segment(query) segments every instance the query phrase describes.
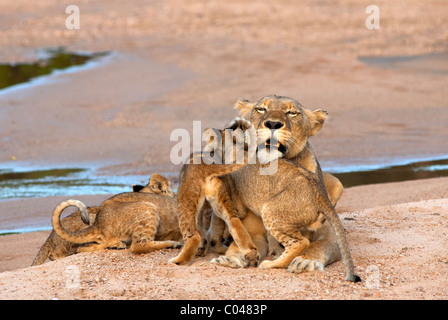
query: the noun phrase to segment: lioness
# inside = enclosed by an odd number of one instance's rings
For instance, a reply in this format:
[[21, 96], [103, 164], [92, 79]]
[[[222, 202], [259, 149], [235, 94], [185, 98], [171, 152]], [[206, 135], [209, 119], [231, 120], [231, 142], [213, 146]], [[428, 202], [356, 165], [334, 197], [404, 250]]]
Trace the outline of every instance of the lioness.
[[108, 248], [117, 249], [125, 249], [130, 242], [130, 250], [135, 253], [143, 253], [158, 249], [173, 248], [179, 248], [182, 244], [175, 240], [181, 240], [176, 212], [176, 198], [170, 196], [140, 192], [130, 192], [116, 195], [104, 201], [101, 205], [99, 211], [93, 224], [85, 229], [75, 232], [64, 229], [59, 219], [63, 210], [70, 206], [76, 206], [80, 211], [82, 216], [87, 216], [87, 208], [81, 201], [71, 199], [62, 202], [54, 209], [52, 220], [53, 228], [57, 235], [67, 241], [86, 245], [78, 247], [77, 252], [83, 252], [100, 250]]
[[[275, 134], [280, 144], [278, 148], [284, 158], [301, 165], [306, 169], [316, 174], [324, 184], [331, 202], [334, 207], [342, 194], [343, 188], [339, 180], [335, 177], [328, 173], [322, 173], [321, 169], [308, 138], [316, 134], [322, 127], [327, 117], [327, 112], [320, 109], [311, 111], [303, 107], [295, 99], [273, 95], [264, 97], [254, 103], [239, 98], [235, 105], [241, 116], [253, 124], [257, 131], [258, 137], [266, 143], [270, 144], [271, 133]], [[335, 234], [327, 221], [317, 232], [305, 233], [311, 243], [307, 250], [290, 264], [289, 271], [300, 273], [305, 271], [322, 270], [326, 265], [338, 261], [341, 257]], [[272, 245], [271, 240], [268, 245], [269, 232], [267, 233], [260, 219], [248, 210], [247, 218], [242, 218], [243, 223], [250, 234], [259, 251], [261, 257], [280, 251], [278, 246]], [[241, 199], [253, 186], [248, 183], [247, 175], [254, 173], [244, 169], [221, 178], [224, 182], [219, 185], [231, 186], [227, 191], [240, 211], [246, 212], [249, 208]], [[212, 260], [211, 262], [221, 265], [232, 267], [244, 267], [249, 264], [240, 253], [237, 245], [232, 242], [226, 255]], [[249, 193], [257, 198], [257, 194]]]
[[[48, 257], [51, 260], [63, 258], [76, 253], [78, 248], [82, 244], [67, 241], [57, 235], [54, 230], [53, 230], [48, 237], [40, 249], [33, 262], [32, 266], [43, 264]], [[64, 228], [71, 231], [78, 231], [84, 229], [93, 223], [100, 208], [99, 206], [87, 207], [89, 215], [88, 220], [84, 222], [85, 216], [81, 216], [81, 212], [78, 210], [61, 220], [61, 223]], [[159, 174], [152, 174], [146, 186], [138, 185], [133, 185], [131, 189], [135, 192], [144, 192], [165, 195], [175, 197], [174, 193], [167, 179]], [[174, 225], [175, 230], [179, 228], [175, 225]]]
[[[209, 201], [214, 209], [214, 213], [224, 219], [232, 235], [242, 231], [241, 223], [231, 205], [226, 207], [229, 200], [226, 194], [215, 194], [215, 186], [209, 183], [216, 177], [232, 171], [236, 174], [240, 173], [244, 175], [245, 181], [235, 182], [235, 188], [240, 190], [246, 184], [252, 186], [241, 195], [241, 200], [250, 211], [262, 218], [264, 224], [269, 231], [285, 248], [280, 257], [273, 261], [264, 261], [260, 264], [260, 268], [283, 268], [288, 267], [292, 260], [308, 248], [310, 242], [301, 232], [316, 232], [327, 219], [335, 231], [337, 242], [341, 250], [346, 269], [346, 280], [354, 282], [361, 280], [354, 272], [354, 267], [343, 227], [329, 199], [320, 177], [299, 165], [284, 159], [278, 159], [278, 165], [275, 173], [260, 175], [261, 168], [270, 164], [238, 164], [212, 165], [203, 161], [199, 164], [188, 163], [182, 168], [178, 197], [178, 212], [181, 230], [184, 236], [185, 244], [184, 248], [178, 256], [170, 261], [179, 264], [187, 263], [195, 253], [200, 241], [200, 235], [196, 230], [196, 220], [205, 199]], [[245, 244], [250, 252], [244, 256], [246, 260], [253, 259], [254, 251], [251, 239], [241, 237], [235, 241], [241, 250]], [[236, 124], [245, 130], [253, 126], [245, 120], [241, 120]], [[233, 147], [225, 144], [222, 149], [224, 155], [236, 151]], [[278, 155], [276, 148], [271, 147], [268, 152]], [[228, 133], [223, 130], [219, 133], [225, 137]], [[258, 141], [266, 143], [262, 136]], [[257, 153], [262, 151], [259, 145]], [[234, 228], [239, 228], [236, 233]], [[233, 140], [238, 143], [238, 139]]]

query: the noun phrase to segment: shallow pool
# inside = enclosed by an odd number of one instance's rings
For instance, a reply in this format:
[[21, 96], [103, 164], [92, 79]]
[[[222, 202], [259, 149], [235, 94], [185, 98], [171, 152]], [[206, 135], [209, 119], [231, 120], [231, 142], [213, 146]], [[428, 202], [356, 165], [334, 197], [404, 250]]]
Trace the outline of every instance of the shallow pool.
[[55, 70], [62, 70], [70, 67], [83, 65], [93, 59], [99, 58], [108, 55], [108, 52], [86, 53], [80, 53], [68, 52], [62, 47], [58, 48], [54, 48], [41, 50], [39, 53], [41, 58], [34, 62], [26, 63], [0, 63], [0, 90], [11, 86], [27, 82], [38, 77], [50, 74]]
[[[0, 169], [0, 199], [55, 196], [66, 196], [90, 194], [113, 194], [132, 191], [132, 184], [144, 184], [148, 182], [149, 176], [136, 175], [118, 176], [95, 175], [95, 169], [83, 168], [68, 168], [46, 169], [39, 170], [33, 169], [20, 168], [18, 169]], [[369, 170], [359, 169], [355, 166], [350, 166], [348, 172], [340, 168], [338, 172], [333, 172], [341, 181], [346, 188], [361, 185], [404, 181], [448, 176], [448, 158], [435, 160], [412, 162], [407, 164], [386, 166]], [[167, 176], [177, 177], [178, 173], [161, 173]], [[178, 186], [172, 186], [174, 190]]]
[[149, 178], [148, 176], [101, 176], [95, 175], [95, 169], [75, 168], [35, 170], [27, 170], [22, 168], [17, 170], [11, 169], [0, 169], [0, 199], [55, 196], [66, 196], [90, 194], [113, 194], [132, 191], [132, 184], [146, 184]]

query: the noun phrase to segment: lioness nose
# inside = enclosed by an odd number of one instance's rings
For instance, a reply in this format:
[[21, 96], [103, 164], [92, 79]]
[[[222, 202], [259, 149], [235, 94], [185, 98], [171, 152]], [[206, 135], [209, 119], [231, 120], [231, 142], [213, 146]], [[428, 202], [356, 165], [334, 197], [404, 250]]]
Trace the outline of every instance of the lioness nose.
[[264, 122], [264, 125], [268, 128], [273, 130], [278, 129], [282, 127], [283, 127], [284, 124], [282, 122], [278, 121], [272, 121], [268, 120]]

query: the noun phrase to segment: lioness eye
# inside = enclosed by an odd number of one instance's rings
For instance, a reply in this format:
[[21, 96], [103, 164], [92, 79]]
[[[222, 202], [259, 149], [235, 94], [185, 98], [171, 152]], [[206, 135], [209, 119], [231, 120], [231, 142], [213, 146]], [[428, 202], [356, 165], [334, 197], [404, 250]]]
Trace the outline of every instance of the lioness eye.
[[294, 117], [298, 115], [298, 112], [294, 111], [290, 111], [286, 113], [288, 114], [287, 115], [291, 116], [289, 117]]
[[262, 114], [266, 112], [266, 109], [264, 108], [256, 108], [255, 110], [260, 113]]

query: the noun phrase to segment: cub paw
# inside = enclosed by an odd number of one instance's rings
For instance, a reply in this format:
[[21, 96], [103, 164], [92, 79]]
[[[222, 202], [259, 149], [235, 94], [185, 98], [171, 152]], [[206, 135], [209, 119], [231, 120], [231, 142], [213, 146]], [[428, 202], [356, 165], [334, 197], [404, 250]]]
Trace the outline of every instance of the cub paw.
[[210, 243], [210, 250], [219, 254], [225, 254], [229, 248], [225, 245], [220, 241], [216, 241], [212, 240]]
[[177, 257], [176, 257], [169, 259], [168, 262], [174, 264], [178, 265], [182, 265], [185, 264], [184, 261], [183, 261]]
[[211, 259], [210, 263], [222, 266], [233, 268], [244, 268], [249, 266], [249, 262], [245, 259], [243, 255], [233, 255], [231, 256], [221, 256], [217, 258]]
[[288, 268], [289, 273], [290, 272], [297, 273], [307, 272], [316, 270], [323, 271], [324, 269], [324, 265], [318, 261], [308, 259], [304, 259], [304, 258], [299, 256], [294, 259], [290, 264]]
[[117, 242], [119, 243], [115, 243], [107, 247], [108, 250], [122, 250], [127, 248], [127, 247], [126, 243], [122, 242]]
[[183, 243], [179, 242], [177, 242], [173, 241], [173, 243], [170, 247], [170, 248], [175, 249], [180, 249], [183, 245]]
[[275, 265], [273, 261], [266, 260], [262, 262], [259, 266], [260, 269], [268, 269], [275, 268]]
[[257, 249], [253, 249], [244, 255], [244, 260], [247, 261], [248, 266], [251, 267], [255, 267], [258, 265], [260, 258], [260, 257], [259, 253]]
[[182, 255], [182, 253], [179, 254], [179, 255], [175, 257], [168, 260], [169, 263], [172, 263], [178, 265], [187, 265], [191, 262], [189, 260], [185, 260], [185, 259]]
[[236, 117], [230, 123], [228, 128], [234, 130], [238, 129], [238, 128], [242, 130], [242, 131], [246, 131], [248, 129], [253, 127], [252, 123], [242, 118]]
[[196, 256], [202, 257], [206, 255], [207, 251], [208, 251], [206, 247], [202, 247], [198, 248], [198, 249], [196, 253]]
[[279, 256], [283, 253], [284, 249], [280, 244], [279, 242], [275, 241], [276, 242], [271, 242], [271, 240], [269, 240], [268, 254], [266, 255]]

